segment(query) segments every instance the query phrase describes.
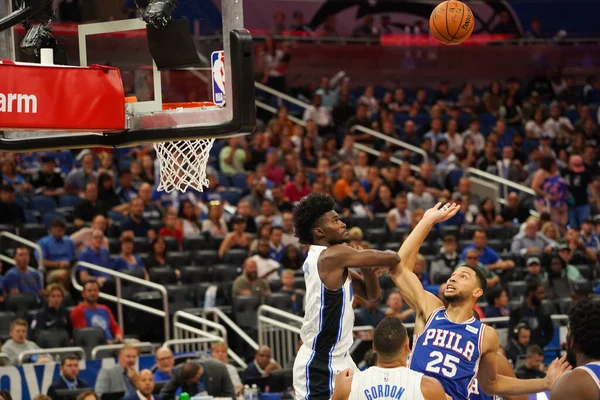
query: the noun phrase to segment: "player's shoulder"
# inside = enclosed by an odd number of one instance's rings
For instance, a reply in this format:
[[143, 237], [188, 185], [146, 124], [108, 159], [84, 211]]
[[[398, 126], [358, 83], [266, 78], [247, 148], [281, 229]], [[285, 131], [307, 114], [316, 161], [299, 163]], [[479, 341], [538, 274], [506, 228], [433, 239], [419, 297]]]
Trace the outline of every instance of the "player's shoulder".
[[555, 383], [551, 393], [551, 400], [564, 399], [569, 398], [573, 400], [578, 400], [597, 399], [600, 394], [600, 391], [593, 377], [585, 369], [577, 368], [576, 369], [563, 373]]

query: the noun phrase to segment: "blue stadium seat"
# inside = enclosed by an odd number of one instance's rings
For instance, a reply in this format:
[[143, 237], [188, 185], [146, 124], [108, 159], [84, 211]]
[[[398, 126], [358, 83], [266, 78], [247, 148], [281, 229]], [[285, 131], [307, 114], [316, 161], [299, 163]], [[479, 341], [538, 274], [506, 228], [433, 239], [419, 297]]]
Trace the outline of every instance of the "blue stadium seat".
[[234, 206], [236, 206], [241, 198], [241, 191], [236, 189], [231, 188], [222, 192], [221, 194], [223, 201], [224, 201]]
[[45, 212], [42, 216], [42, 220], [43, 226], [44, 224], [46, 228], [49, 228], [53, 221], [59, 218], [65, 220], [65, 216], [61, 213], [55, 212], [50, 211], [52, 212]]
[[82, 200], [79, 196], [66, 194], [59, 197], [59, 201], [58, 206], [62, 208], [63, 207], [74, 207], [78, 205], [81, 201]]
[[404, 125], [406, 121], [410, 119], [410, 117], [408, 114], [404, 113], [395, 113], [393, 119], [394, 117], [394, 124], [399, 127], [402, 128]]
[[109, 218], [114, 221], [119, 222], [123, 221], [124, 220], [124, 216], [120, 212], [112, 210], [109, 210], [107, 214], [108, 218]]
[[416, 114], [413, 118], [413, 120], [418, 127], [422, 127], [422, 126], [430, 124], [431, 120], [429, 114], [423, 113], [418, 113], [420, 114]]
[[57, 208], [56, 202], [53, 198], [48, 196], [39, 195], [31, 198], [29, 205], [29, 208], [33, 210], [39, 211], [43, 213], [53, 211]]
[[244, 174], [237, 174], [232, 177], [232, 181], [233, 187], [238, 189], [243, 190], [247, 188], [246, 179], [246, 175]]
[[25, 218], [25, 222], [30, 224], [34, 224], [39, 222], [39, 212], [27, 209], [24, 210]]
[[461, 113], [458, 118], [458, 122], [462, 129], [467, 129], [469, 125], [472, 118], [472, 115], [468, 113]]
[[577, 110], [573, 108], [570, 108], [565, 111], [565, 117], [567, 117], [574, 125], [580, 118], [580, 116]]

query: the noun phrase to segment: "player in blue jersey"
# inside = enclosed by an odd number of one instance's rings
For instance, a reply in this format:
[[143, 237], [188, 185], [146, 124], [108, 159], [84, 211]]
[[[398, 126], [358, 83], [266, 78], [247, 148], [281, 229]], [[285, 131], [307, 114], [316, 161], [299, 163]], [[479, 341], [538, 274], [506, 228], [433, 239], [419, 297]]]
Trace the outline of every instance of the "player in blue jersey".
[[600, 400], [600, 301], [591, 299], [582, 299], [572, 307], [569, 313], [569, 324], [567, 338], [567, 352], [569, 361], [578, 367], [566, 373], [557, 381], [551, 393], [551, 400]]
[[551, 389], [555, 381], [569, 366], [564, 357], [553, 361], [545, 378], [541, 379], [521, 380], [499, 375], [497, 365], [497, 354], [499, 347], [498, 335], [493, 328], [485, 325], [473, 318], [472, 313], [475, 304], [484, 293], [487, 285], [486, 278], [478, 267], [462, 266], [456, 269], [448, 280], [443, 295], [449, 306], [445, 307], [441, 300], [424, 289], [419, 279], [412, 271], [420, 247], [434, 225], [450, 218], [456, 214], [460, 207], [454, 204], [441, 207], [439, 202], [435, 207], [427, 211], [421, 220], [402, 245], [398, 253], [401, 260], [398, 266], [390, 270], [390, 274], [402, 297], [415, 312], [416, 316], [413, 346], [410, 362], [410, 368], [439, 380], [445, 390], [454, 400], [469, 399], [469, 389], [477, 378], [480, 386], [485, 393], [503, 396], [536, 393]]

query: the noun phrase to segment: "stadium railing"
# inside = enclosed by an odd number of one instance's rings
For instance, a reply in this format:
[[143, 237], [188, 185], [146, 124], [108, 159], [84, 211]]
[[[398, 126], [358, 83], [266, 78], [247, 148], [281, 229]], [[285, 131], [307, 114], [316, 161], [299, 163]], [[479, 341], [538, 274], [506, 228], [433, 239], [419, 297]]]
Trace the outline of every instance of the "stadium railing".
[[387, 135], [366, 127], [358, 125], [355, 125], [350, 128], [351, 131], [356, 131], [368, 134], [376, 138], [411, 151], [411, 152], [419, 154], [423, 157], [424, 162], [428, 162], [428, 156], [427, 152], [419, 147], [415, 146], [403, 141], [390, 137]]
[[[293, 361], [297, 352], [300, 335], [300, 327], [302, 326], [303, 318], [297, 315], [286, 312], [268, 305], [261, 305], [257, 311], [257, 315], [258, 337], [260, 345], [265, 345], [271, 348], [273, 357], [282, 365], [286, 365]], [[277, 317], [278, 319], [272, 318]]]
[[[114, 344], [110, 345], [102, 345], [96, 346], [92, 349], [91, 354], [91, 360], [95, 360], [100, 359], [111, 357], [118, 351], [125, 346], [125, 344]], [[132, 346], [139, 350], [143, 354], [154, 354], [155, 347], [152, 343], [148, 342], [140, 342], [136, 343], [128, 343], [127, 345]]]
[[[42, 274], [45, 270], [44, 263], [44, 257], [42, 248], [36, 243], [26, 239], [22, 237], [7, 231], [2, 231], [0, 234], [0, 239], [4, 237], [11, 240], [15, 241], [25, 246], [34, 249], [38, 255], [37, 259], [38, 269]], [[15, 260], [3, 254], [0, 254], [0, 260], [9, 264], [15, 265]]]
[[[174, 346], [175, 352], [202, 352], [208, 350], [210, 342], [221, 341], [227, 343], [227, 330], [225, 326], [217, 322], [198, 316], [186, 311], [176, 311], [173, 316], [173, 340], [168, 342]], [[227, 355], [241, 367], [245, 368], [247, 365], [243, 359], [229, 347]], [[237, 329], [230, 326], [239, 336], [238, 330], [245, 334], [240, 328], [231, 321], [231, 322]], [[249, 343], [255, 350], [259, 346], [250, 338], [253, 343]], [[195, 326], [190, 325], [194, 322]]]
[[[71, 279], [73, 287], [80, 291], [84, 289], [77, 279], [77, 269], [81, 267], [107, 274], [115, 279], [116, 296], [100, 292], [99, 297], [117, 304], [117, 320], [120, 327], [124, 330], [123, 305], [164, 319], [164, 336], [166, 339], [170, 338], [170, 328], [168, 295], [165, 286], [138, 278], [133, 276], [86, 262], [80, 261], [71, 269]], [[122, 280], [128, 281], [155, 290], [161, 293], [163, 306], [162, 310], [154, 308], [126, 299], [122, 298]]]
[[18, 365], [22, 365], [27, 357], [28, 360], [30, 356], [37, 355], [48, 355], [71, 354], [75, 354], [80, 356], [80, 360], [85, 360], [85, 350], [81, 347], [77, 347], [67, 347], [55, 348], [43, 349], [27, 350], [20, 353], [18, 357]]

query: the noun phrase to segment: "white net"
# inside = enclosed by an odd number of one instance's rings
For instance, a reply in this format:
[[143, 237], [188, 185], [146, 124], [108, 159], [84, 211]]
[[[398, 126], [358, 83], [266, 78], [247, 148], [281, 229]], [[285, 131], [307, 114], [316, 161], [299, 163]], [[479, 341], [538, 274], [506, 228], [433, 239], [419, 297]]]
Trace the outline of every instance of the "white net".
[[160, 182], [157, 190], [169, 192], [176, 190], [184, 192], [189, 188], [202, 192], [205, 187], [208, 187], [209, 182], [206, 176], [206, 170], [210, 151], [215, 139], [200, 139], [181, 141], [154, 143], [154, 148], [156, 152], [160, 170]]

